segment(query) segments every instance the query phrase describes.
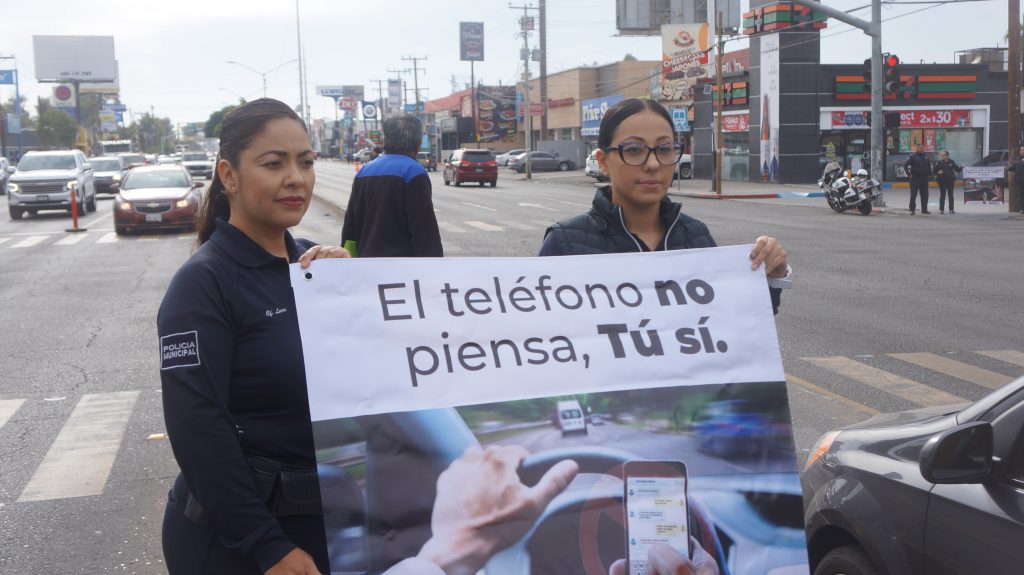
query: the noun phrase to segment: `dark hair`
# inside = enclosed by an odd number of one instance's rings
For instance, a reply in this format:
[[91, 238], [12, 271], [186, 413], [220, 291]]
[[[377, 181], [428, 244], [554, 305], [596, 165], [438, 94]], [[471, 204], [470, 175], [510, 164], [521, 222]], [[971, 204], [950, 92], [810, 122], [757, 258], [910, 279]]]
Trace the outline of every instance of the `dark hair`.
[[225, 160], [233, 166], [237, 168], [241, 152], [250, 146], [253, 139], [262, 132], [271, 120], [285, 118], [295, 120], [306, 130], [306, 126], [298, 115], [286, 104], [275, 99], [261, 98], [244, 104], [227, 113], [223, 120], [220, 136], [220, 147], [214, 167], [214, 175], [205, 199], [198, 214], [198, 224], [197, 245], [201, 245], [209, 240], [216, 226], [216, 218], [227, 219], [230, 215], [230, 205], [216, 166], [220, 160]]
[[390, 154], [402, 154], [406, 155], [415, 154], [420, 148], [423, 130], [421, 121], [418, 117], [408, 114], [391, 116], [384, 120], [383, 124], [384, 152]]
[[670, 113], [659, 103], [653, 100], [633, 98], [621, 101], [607, 110], [604, 115], [600, 125], [598, 140], [598, 146], [603, 149], [610, 146], [615, 132], [619, 125], [628, 118], [645, 110], [650, 110], [662, 116], [674, 132], [674, 125]]

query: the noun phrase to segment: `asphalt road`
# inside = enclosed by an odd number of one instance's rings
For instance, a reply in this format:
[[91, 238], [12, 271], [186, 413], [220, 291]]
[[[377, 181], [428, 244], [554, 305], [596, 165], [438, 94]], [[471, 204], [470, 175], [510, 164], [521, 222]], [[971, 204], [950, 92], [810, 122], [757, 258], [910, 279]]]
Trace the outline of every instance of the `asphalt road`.
[[[70, 218], [58, 213], [15, 221], [0, 216], [0, 335], [5, 345], [0, 380], [0, 573], [163, 573], [159, 532], [165, 493], [177, 471], [163, 429], [156, 350], [155, 313], [171, 275], [190, 254], [195, 236], [175, 233], [145, 234], [121, 239], [113, 235], [110, 199], [102, 198], [97, 213], [84, 216], [85, 234], [65, 234]], [[781, 238], [796, 272], [794, 287], [785, 294], [777, 324], [788, 381], [798, 455], [806, 452], [820, 433], [878, 412], [975, 399], [1024, 372], [1024, 326], [1020, 289], [1024, 284], [1023, 219], [1005, 216], [933, 216], [835, 214], [823, 203], [683, 200], [686, 212], [707, 222], [719, 244], [751, 243], [761, 233]], [[540, 175], [530, 183], [503, 170], [497, 188], [447, 187], [433, 173], [435, 206], [448, 256], [527, 256], [537, 253], [547, 224], [587, 209], [594, 184], [580, 173]], [[295, 234], [325, 243], [337, 243], [353, 170], [345, 164], [319, 163], [317, 193], [326, 200], [315, 203]], [[0, 197], [0, 214], [6, 214], [6, 196]]]

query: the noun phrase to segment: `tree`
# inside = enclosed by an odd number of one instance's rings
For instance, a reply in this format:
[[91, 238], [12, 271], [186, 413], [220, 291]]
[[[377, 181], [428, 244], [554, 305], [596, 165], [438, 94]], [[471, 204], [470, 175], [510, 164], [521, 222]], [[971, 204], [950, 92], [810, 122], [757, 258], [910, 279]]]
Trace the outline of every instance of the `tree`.
[[209, 117], [204, 127], [204, 133], [207, 138], [219, 138], [222, 124], [225, 116], [230, 112], [239, 106], [245, 104], [245, 100], [240, 98], [238, 104], [226, 106], [212, 113]]
[[[22, 128], [26, 130], [34, 129], [35, 123], [33, 119], [32, 119], [26, 106], [27, 99], [23, 94], [19, 101], [21, 114], [20, 115]], [[0, 106], [0, 113], [14, 113], [16, 107], [14, 95], [7, 99], [7, 101]]]
[[46, 99], [39, 97], [37, 101], [38, 116], [36, 129], [42, 143], [47, 147], [54, 148], [68, 149], [73, 148], [77, 139], [79, 128], [79, 124], [65, 112], [53, 108]]
[[628, 53], [624, 56], [623, 61], [637, 61], [637, 58], [630, 53]]

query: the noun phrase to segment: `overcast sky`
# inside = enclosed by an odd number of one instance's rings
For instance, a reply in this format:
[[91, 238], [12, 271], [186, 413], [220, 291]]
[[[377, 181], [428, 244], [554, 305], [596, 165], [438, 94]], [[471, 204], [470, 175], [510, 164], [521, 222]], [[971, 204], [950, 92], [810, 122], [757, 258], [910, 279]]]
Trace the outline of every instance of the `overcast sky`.
[[[50, 95], [53, 86], [35, 82], [32, 35], [113, 35], [120, 69], [121, 101], [139, 113], [151, 110], [176, 122], [205, 121], [211, 112], [244, 96], [250, 100], [263, 95], [260, 75], [225, 61], [234, 60], [264, 72], [297, 57], [296, 0], [175, 0], [171, 2], [36, 0], [5, 11], [0, 38], [0, 55], [15, 55], [22, 79], [21, 92], [29, 96], [32, 109], [37, 95]], [[470, 63], [458, 61], [458, 21], [484, 21], [486, 61], [476, 63], [476, 76], [487, 84], [514, 83], [521, 65], [518, 59], [522, 40], [515, 37], [522, 10], [511, 10], [506, 0], [298, 0], [313, 117], [335, 117], [330, 99], [316, 96], [316, 85], [365, 84], [367, 98], [376, 98], [376, 82], [396, 75], [387, 71], [413, 67], [404, 57], [423, 57], [419, 81], [423, 100], [451, 94], [453, 78], [459, 89], [470, 79]], [[932, 7], [921, 5], [883, 6], [883, 50], [897, 53], [906, 62], [952, 62], [955, 50], [1006, 44], [1007, 10], [1005, 2], [985, 1]], [[640, 59], [660, 60], [659, 37], [615, 37], [615, 0], [548, 0], [548, 73], [587, 64], [613, 62], [630, 53]], [[869, 56], [870, 40], [862, 32], [832, 20], [823, 32], [822, 61], [826, 63], [861, 62]], [[298, 62], [289, 62], [267, 76], [268, 95], [295, 105], [299, 103]], [[869, 0], [841, 0], [827, 4], [845, 11], [865, 5]], [[13, 86], [0, 86], [0, 96], [5, 101], [14, 94]], [[745, 41], [727, 43], [726, 51], [745, 46]], [[870, 18], [869, 8], [855, 13], [860, 18]], [[11, 60], [0, 60], [0, 69], [10, 68]], [[404, 76], [412, 87], [412, 73]], [[749, 0], [740, 0], [745, 11]]]

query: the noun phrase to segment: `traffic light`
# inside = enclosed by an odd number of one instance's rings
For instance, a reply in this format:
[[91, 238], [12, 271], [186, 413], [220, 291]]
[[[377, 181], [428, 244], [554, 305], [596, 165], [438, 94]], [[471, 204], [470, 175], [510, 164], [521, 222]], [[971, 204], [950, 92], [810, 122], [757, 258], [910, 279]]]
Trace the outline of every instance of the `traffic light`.
[[895, 54], [883, 53], [884, 77], [884, 86], [883, 91], [885, 95], [896, 94], [900, 91], [900, 75], [899, 68], [900, 60]]
[[864, 79], [863, 90], [865, 92], [871, 92], [872, 66], [872, 60], [869, 58], [864, 61], [863, 75]]

